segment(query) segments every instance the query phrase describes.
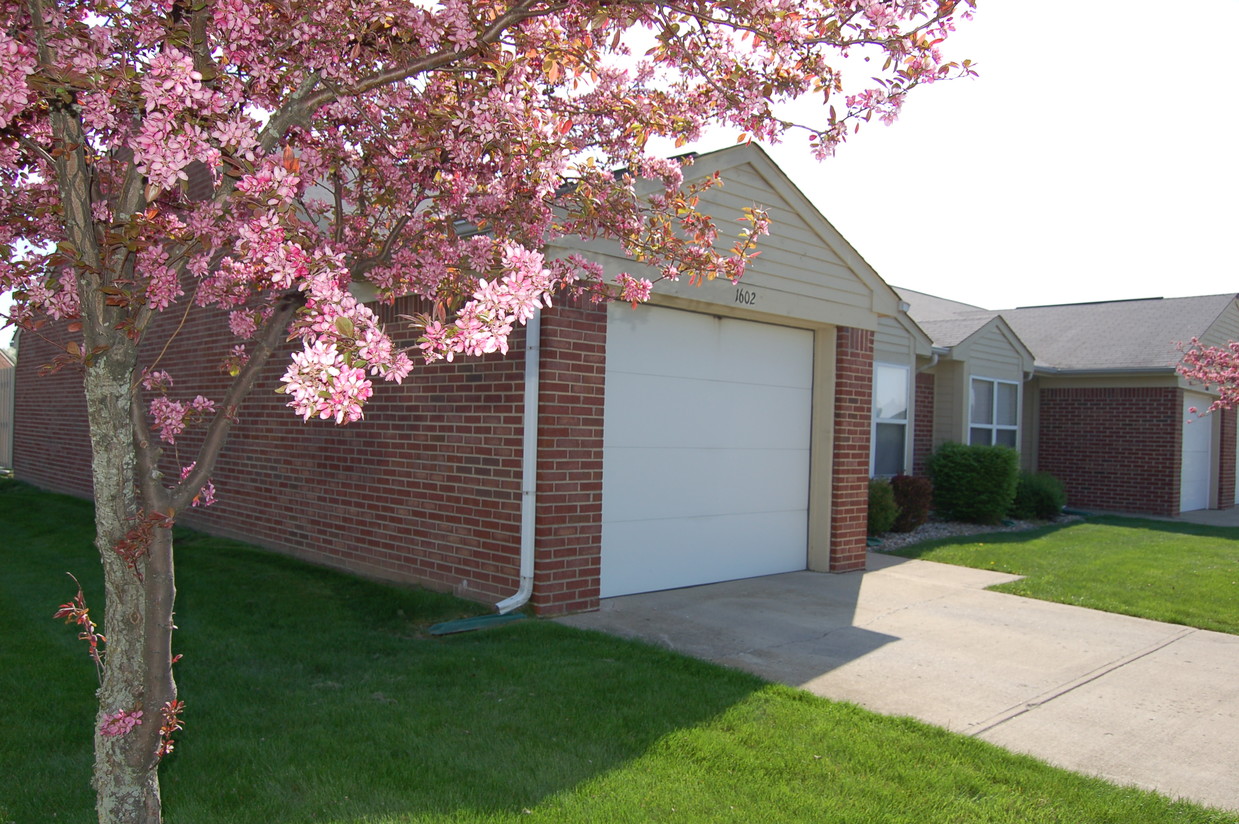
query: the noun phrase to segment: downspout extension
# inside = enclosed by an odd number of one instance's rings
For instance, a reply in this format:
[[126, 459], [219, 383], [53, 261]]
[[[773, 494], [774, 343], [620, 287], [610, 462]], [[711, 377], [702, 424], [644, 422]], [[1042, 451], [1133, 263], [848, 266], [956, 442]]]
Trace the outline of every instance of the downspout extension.
[[929, 363], [921, 367], [916, 369], [916, 373], [920, 374], [929, 370], [936, 366], [942, 353], [948, 350], [940, 350], [936, 347], [931, 348], [931, 358]]
[[537, 446], [539, 427], [538, 403], [540, 376], [540, 328], [541, 312], [539, 308], [526, 324], [526, 329], [521, 486], [520, 552], [519, 563], [520, 584], [516, 593], [495, 605], [499, 614], [506, 614], [520, 608], [528, 602], [532, 594], [534, 576]]

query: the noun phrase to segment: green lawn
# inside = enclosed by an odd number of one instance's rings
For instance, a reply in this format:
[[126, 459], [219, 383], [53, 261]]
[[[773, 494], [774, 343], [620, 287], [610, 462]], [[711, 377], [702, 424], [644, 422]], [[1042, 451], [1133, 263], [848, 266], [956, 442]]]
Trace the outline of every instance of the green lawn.
[[[445, 596], [369, 583], [224, 541], [186, 533], [179, 539], [178, 671], [188, 724], [163, 768], [166, 820], [173, 824], [300, 824], [304, 822], [848, 822], [1063, 822], [1239, 822], [1239, 817], [1075, 775], [911, 720], [887, 718], [639, 644], [532, 620], [484, 632], [438, 638], [424, 635], [428, 623], [475, 612], [477, 607]], [[0, 482], [0, 694], [3, 698], [0, 750], [0, 822], [91, 821], [93, 804], [88, 785], [94, 670], [73, 630], [49, 616], [75, 592], [65, 570], [84, 581], [89, 604], [101, 603], [99, 575], [91, 547], [87, 504]]]
[[932, 541], [903, 548], [894, 555], [1024, 575], [1022, 580], [991, 588], [999, 591], [1239, 635], [1239, 530], [1132, 518], [1104, 517], [1062, 526], [1051, 526], [1028, 532], [990, 534]]

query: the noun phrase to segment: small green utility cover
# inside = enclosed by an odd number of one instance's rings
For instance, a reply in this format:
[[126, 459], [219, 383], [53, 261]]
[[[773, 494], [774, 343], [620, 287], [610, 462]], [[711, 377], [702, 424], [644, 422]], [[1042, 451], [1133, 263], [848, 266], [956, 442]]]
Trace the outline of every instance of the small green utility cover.
[[431, 626], [428, 631], [432, 635], [438, 636], [482, 629], [509, 623], [519, 620], [525, 617], [522, 613], [510, 613], [508, 614], [496, 614], [479, 616], [436, 624]]

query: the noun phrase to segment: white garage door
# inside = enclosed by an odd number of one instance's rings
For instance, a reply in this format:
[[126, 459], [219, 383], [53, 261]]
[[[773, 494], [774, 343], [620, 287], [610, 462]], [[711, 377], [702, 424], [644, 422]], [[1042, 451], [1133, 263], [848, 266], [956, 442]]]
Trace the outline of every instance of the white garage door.
[[607, 597], [804, 569], [807, 561], [807, 522], [813, 335], [809, 331], [654, 307], [636, 308], [612, 305], [608, 321], [603, 484], [601, 595]]
[[[1180, 511], [1207, 509], [1210, 504], [1211, 454], [1213, 417], [1198, 418], [1198, 413], [1206, 409], [1212, 400], [1206, 395], [1184, 392], [1184, 426], [1182, 444], [1181, 495]], [[1194, 406], [1199, 412], [1193, 414], [1187, 410]]]

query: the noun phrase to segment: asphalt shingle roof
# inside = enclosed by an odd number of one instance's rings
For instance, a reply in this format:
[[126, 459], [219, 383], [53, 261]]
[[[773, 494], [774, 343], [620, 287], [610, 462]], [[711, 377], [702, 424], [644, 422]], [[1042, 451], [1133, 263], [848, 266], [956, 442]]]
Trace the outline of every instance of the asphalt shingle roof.
[[1112, 370], [1173, 368], [1181, 356], [1175, 344], [1202, 336], [1236, 298], [1235, 293], [1179, 298], [1166, 298], [1028, 307], [991, 311], [898, 288], [901, 298], [911, 305], [909, 314], [930, 336], [936, 346], [953, 346], [964, 338], [959, 333], [970, 325], [974, 331], [995, 315], [1001, 315], [1016, 334], [1035, 355], [1037, 366], [1068, 370]]
[[1195, 297], [1153, 299], [1021, 308], [1001, 312], [1014, 331], [1035, 354], [1038, 364], [1065, 370], [1172, 368], [1182, 357], [1176, 345], [1203, 335], [1236, 297], [1234, 293]]
[[923, 320], [913, 318], [931, 339], [934, 346], [947, 347], [954, 347], [970, 336], [998, 313], [985, 311], [945, 319]]

